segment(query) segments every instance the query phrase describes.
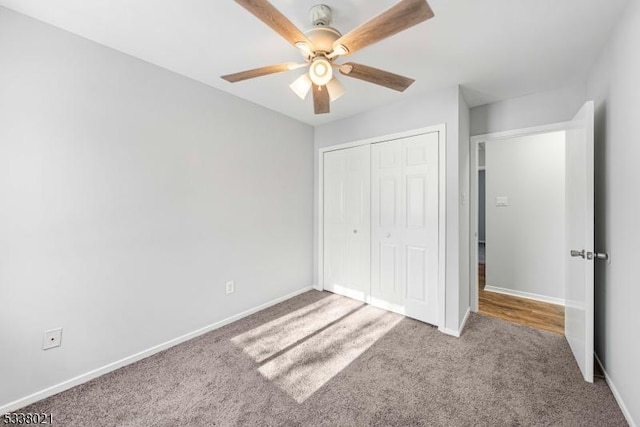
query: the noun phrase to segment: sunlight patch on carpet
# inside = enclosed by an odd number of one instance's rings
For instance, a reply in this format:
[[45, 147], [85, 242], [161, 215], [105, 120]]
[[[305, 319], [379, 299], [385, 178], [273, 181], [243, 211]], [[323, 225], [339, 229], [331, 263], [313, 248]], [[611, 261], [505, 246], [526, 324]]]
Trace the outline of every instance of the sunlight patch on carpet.
[[231, 339], [261, 365], [258, 369], [262, 375], [277, 385], [299, 403], [303, 402], [373, 345], [378, 340], [399, 323], [403, 317], [356, 301], [334, 295]]
[[231, 341], [242, 349], [257, 362], [261, 363], [283, 350], [323, 328], [363, 305], [362, 303], [336, 295], [332, 295], [251, 330], [235, 337]]

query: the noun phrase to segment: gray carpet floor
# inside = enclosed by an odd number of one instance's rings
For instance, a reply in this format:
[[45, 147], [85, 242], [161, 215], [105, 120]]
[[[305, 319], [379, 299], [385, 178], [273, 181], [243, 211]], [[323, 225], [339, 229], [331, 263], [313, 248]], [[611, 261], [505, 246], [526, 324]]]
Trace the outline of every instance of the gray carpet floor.
[[431, 326], [327, 293], [311, 291], [224, 327], [25, 408], [21, 412], [53, 412], [54, 425], [67, 426], [378, 426], [460, 426], [465, 425], [514, 426], [518, 425], [607, 426], [627, 425], [606, 383], [599, 378], [593, 385], [584, 382], [563, 336], [472, 314], [461, 339], [447, 336]]

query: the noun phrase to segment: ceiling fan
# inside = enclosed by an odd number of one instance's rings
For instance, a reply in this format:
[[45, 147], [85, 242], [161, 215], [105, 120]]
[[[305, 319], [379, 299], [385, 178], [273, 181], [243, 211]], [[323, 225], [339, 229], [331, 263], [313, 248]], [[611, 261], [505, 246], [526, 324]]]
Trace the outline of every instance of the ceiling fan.
[[334, 101], [344, 94], [345, 90], [341, 83], [334, 77], [333, 68], [337, 68], [342, 75], [362, 80], [402, 92], [415, 81], [409, 78], [364, 65], [351, 62], [339, 64], [334, 61], [339, 57], [350, 55], [363, 48], [407, 29], [434, 16], [433, 11], [425, 0], [402, 0], [389, 9], [344, 35], [331, 26], [332, 11], [328, 6], [320, 4], [311, 9], [312, 28], [304, 33], [297, 28], [267, 0], [234, 0], [270, 27], [300, 51], [307, 60], [303, 63], [286, 63], [268, 66], [223, 76], [224, 80], [233, 83], [261, 76], [308, 67], [309, 71], [293, 82], [290, 87], [303, 100], [312, 88], [315, 114], [330, 113], [330, 102]]

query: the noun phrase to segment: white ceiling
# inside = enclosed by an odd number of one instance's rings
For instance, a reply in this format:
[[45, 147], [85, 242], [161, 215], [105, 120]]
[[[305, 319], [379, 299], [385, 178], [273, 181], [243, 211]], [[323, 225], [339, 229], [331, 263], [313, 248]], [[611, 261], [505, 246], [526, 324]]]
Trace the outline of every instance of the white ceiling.
[[[1, 5], [233, 94], [312, 125], [329, 122], [425, 92], [461, 84], [468, 102], [472, 106], [565, 86], [584, 78], [620, 15], [628, 0], [430, 0], [435, 18], [354, 54], [349, 60], [377, 67], [417, 79], [406, 92], [401, 93], [346, 77], [340, 78], [347, 89], [347, 94], [331, 105], [331, 114], [314, 116], [311, 97], [302, 102], [287, 86], [304, 70], [293, 71], [233, 84], [219, 79], [220, 75], [288, 61], [300, 61], [300, 54], [282, 38], [232, 0], [0, 0]], [[302, 30], [309, 26], [308, 10], [321, 1], [334, 9], [334, 26], [344, 33], [395, 4], [398, 0], [270, 0], [274, 5]]]

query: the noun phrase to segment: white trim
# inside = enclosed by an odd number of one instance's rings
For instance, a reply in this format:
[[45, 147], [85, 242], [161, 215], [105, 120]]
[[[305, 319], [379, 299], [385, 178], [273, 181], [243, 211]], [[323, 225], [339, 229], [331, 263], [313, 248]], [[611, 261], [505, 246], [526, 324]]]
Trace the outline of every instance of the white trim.
[[[319, 153], [322, 154], [326, 152], [339, 150], [358, 146], [390, 141], [400, 139], [402, 139], [414, 136], [436, 132], [446, 132], [446, 126], [444, 123], [438, 125], [415, 129], [407, 131], [391, 134], [374, 137], [355, 141], [336, 145], [319, 148]], [[322, 173], [322, 170], [318, 171]]]
[[469, 204], [470, 215], [469, 222], [469, 255], [470, 259], [469, 266], [469, 283], [470, 309], [477, 313], [479, 309], [479, 293], [478, 289], [479, 285], [478, 264], [479, 264], [478, 245], [478, 232], [479, 210], [478, 206], [479, 192], [479, 157], [480, 141], [475, 141], [471, 136], [470, 143], [470, 190]]
[[470, 261], [470, 287], [471, 311], [478, 312], [479, 306], [479, 293], [478, 288], [479, 284], [478, 265], [478, 220], [479, 214], [478, 207], [479, 187], [478, 172], [480, 169], [478, 152], [481, 144], [489, 141], [547, 133], [562, 131], [566, 131], [572, 127], [572, 121], [539, 126], [471, 136], [470, 141], [470, 220], [469, 229], [470, 249], [469, 253]]
[[446, 223], [446, 151], [447, 147], [446, 124], [442, 124], [421, 128], [398, 133], [375, 137], [342, 144], [325, 147], [318, 149], [318, 160], [317, 205], [317, 236], [316, 257], [318, 261], [318, 282], [314, 289], [324, 290], [324, 268], [323, 249], [324, 245], [323, 236], [324, 232], [323, 227], [324, 220], [323, 215], [323, 195], [324, 167], [323, 163], [324, 153], [360, 146], [400, 139], [435, 132], [439, 132], [439, 246], [439, 271], [438, 294], [438, 315], [439, 327], [444, 327], [446, 316]]
[[0, 414], [9, 413], [51, 396], [59, 393], [113, 371], [146, 358], [160, 352], [192, 339], [241, 319], [262, 310], [306, 292], [310, 291], [314, 288], [309, 286], [255, 307], [212, 324], [150, 348], [106, 365], [47, 388], [4, 405], [0, 406]]
[[442, 333], [458, 338], [460, 338], [461, 334], [462, 333], [458, 330], [454, 330], [449, 328], [439, 327], [438, 330]]
[[472, 144], [487, 142], [493, 140], [505, 139], [545, 133], [549, 133], [559, 131], [564, 131], [572, 127], [572, 122], [560, 122], [552, 124], [533, 127], [505, 131], [472, 136], [470, 139]]
[[486, 285], [483, 291], [491, 292], [508, 295], [516, 297], [534, 300], [557, 305], [565, 306], [565, 299], [553, 297], [546, 296], [527, 292], [504, 288]]
[[461, 337], [463, 331], [467, 321], [469, 319], [471, 311], [471, 308], [468, 308], [458, 330], [456, 330], [448, 328], [439, 328], [440, 332], [444, 333], [451, 336], [458, 338]]
[[621, 396], [613, 382], [611, 378], [608, 374], [600, 360], [597, 354], [594, 351], [594, 356], [596, 361], [604, 374], [607, 383], [626, 420], [630, 427], [637, 427], [637, 425], [632, 418], [630, 412], [627, 408]]
[[317, 245], [316, 249], [317, 269], [318, 282], [316, 285], [316, 289], [322, 291], [324, 290], [324, 152], [326, 151], [322, 150], [318, 150], [318, 169], [317, 174], [318, 178], [317, 187], [317, 210], [316, 215], [318, 223], [317, 224]]
[[446, 323], [446, 273], [447, 261], [446, 257], [447, 249], [447, 190], [447, 159], [446, 155], [447, 149], [447, 145], [446, 124], [443, 124], [438, 127], [439, 137], [439, 229], [439, 267], [439, 283], [438, 294], [439, 304], [438, 308], [439, 314], [439, 326], [445, 327]]
[[470, 316], [471, 310], [472, 309], [468, 308], [462, 322], [461, 321], [460, 330], [460, 334], [462, 333]]

